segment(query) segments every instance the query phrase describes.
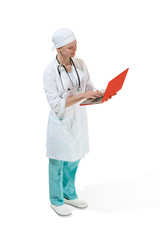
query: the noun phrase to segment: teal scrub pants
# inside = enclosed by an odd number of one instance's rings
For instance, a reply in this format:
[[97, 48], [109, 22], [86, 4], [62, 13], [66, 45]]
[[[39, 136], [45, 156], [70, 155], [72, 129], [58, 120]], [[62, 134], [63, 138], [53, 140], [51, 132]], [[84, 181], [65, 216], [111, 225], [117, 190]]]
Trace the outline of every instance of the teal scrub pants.
[[64, 161], [57, 160], [49, 158], [49, 192], [50, 202], [54, 205], [55, 205], [59, 206], [64, 204], [64, 198], [71, 200], [79, 198], [77, 197], [75, 186], [75, 179], [76, 173], [80, 160], [80, 159], [76, 161], [72, 162]]

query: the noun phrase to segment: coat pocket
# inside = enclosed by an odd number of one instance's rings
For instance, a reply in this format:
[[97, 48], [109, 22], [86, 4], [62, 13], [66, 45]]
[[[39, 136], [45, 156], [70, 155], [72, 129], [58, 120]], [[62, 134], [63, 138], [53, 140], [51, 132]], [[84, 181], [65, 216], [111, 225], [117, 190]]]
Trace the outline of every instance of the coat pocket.
[[58, 125], [63, 125], [67, 124], [67, 117], [64, 113], [63, 117], [62, 115], [58, 116], [55, 114], [56, 115], [50, 114], [49, 119], [53, 124]]

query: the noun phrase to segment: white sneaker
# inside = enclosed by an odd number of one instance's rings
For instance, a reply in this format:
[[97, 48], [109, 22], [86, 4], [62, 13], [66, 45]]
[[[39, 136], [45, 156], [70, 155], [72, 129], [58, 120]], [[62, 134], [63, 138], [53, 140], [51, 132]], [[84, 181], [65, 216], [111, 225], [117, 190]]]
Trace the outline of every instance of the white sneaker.
[[71, 205], [78, 208], [85, 208], [89, 205], [83, 200], [79, 199], [69, 200], [64, 198], [64, 203]]
[[51, 207], [58, 215], [63, 216], [68, 216], [72, 214], [72, 212], [64, 205], [58, 206], [51, 204], [50, 205]]

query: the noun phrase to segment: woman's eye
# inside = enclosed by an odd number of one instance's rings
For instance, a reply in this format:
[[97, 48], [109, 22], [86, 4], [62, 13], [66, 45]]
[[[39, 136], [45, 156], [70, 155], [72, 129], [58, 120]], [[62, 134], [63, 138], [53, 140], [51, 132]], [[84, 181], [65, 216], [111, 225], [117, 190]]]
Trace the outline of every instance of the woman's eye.
[[[73, 49], [75, 47], [70, 47], [67, 49]], [[74, 46], [77, 47], [77, 45]]]

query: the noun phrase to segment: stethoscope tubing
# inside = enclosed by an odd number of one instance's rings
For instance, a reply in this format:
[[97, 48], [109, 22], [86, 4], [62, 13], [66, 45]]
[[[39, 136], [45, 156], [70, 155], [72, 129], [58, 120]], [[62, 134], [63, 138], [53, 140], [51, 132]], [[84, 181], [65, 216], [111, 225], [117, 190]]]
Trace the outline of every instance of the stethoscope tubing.
[[[57, 57], [56, 55], [56, 58], [59, 64], [57, 67], [58, 72], [60, 77], [61, 83], [63, 87], [64, 91], [65, 89], [62, 81], [60, 69], [58, 69], [62, 66], [65, 70], [65, 71], [67, 74], [69, 78], [71, 83], [72, 83], [72, 87], [73, 87], [73, 83], [68, 72], [67, 71], [66, 67], [63, 65], [61, 65]], [[78, 89], [80, 89], [81, 88], [80, 83], [80, 78], [78, 72], [74, 63], [71, 57], [70, 59], [71, 63], [72, 63], [77, 75], [78, 81], [78, 86], [79, 84]], [[68, 90], [70, 90], [69, 88]]]

